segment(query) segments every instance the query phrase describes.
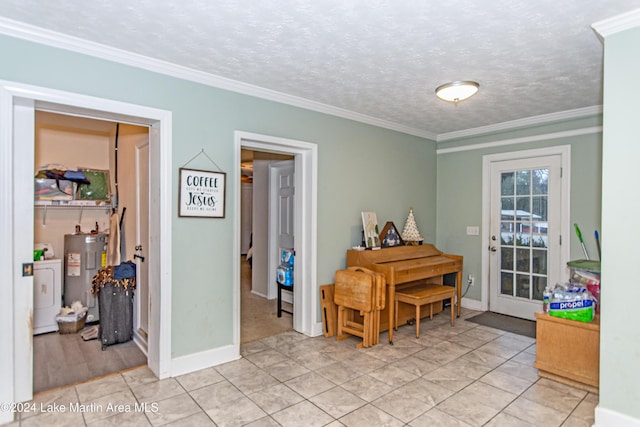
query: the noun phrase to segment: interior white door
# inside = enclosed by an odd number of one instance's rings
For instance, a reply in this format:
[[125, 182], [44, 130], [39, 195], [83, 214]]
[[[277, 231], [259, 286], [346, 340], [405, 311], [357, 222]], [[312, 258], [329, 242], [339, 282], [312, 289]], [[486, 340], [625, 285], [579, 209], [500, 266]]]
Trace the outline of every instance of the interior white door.
[[136, 306], [137, 316], [137, 331], [144, 343], [146, 344], [149, 330], [149, 298], [148, 275], [147, 249], [149, 245], [149, 150], [149, 141], [136, 145], [135, 155], [136, 179], [136, 252], [134, 256], [136, 264], [136, 286], [137, 290], [136, 294], [137, 302]]
[[535, 320], [534, 313], [542, 309], [542, 298], [545, 287], [556, 283], [561, 277], [560, 234], [562, 220], [561, 197], [561, 155], [553, 155], [513, 160], [496, 161], [491, 163], [490, 217], [489, 252], [490, 311], [527, 319]]
[[[275, 296], [277, 290], [275, 282], [277, 267], [280, 263], [280, 257], [283, 249], [295, 249], [294, 223], [295, 189], [295, 169], [293, 160], [287, 160], [269, 164], [269, 187], [270, 191], [269, 202], [269, 294]], [[283, 300], [292, 302], [290, 293], [285, 293]]]

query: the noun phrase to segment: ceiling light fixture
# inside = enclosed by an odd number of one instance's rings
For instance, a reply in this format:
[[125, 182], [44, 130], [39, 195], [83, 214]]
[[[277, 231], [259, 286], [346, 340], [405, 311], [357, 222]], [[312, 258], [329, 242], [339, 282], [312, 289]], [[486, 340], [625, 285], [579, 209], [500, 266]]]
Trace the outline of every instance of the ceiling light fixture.
[[456, 81], [447, 83], [437, 87], [435, 90], [436, 96], [445, 101], [452, 102], [456, 104], [461, 101], [465, 100], [474, 95], [479, 89], [479, 83], [472, 81]]

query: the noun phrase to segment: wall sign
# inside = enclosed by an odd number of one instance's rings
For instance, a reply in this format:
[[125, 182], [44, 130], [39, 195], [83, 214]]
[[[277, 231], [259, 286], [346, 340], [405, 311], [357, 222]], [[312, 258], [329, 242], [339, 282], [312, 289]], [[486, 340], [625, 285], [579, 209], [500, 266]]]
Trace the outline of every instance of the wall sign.
[[179, 180], [180, 184], [179, 193], [179, 217], [192, 217], [225, 218], [225, 199], [226, 173], [180, 168], [179, 171]]

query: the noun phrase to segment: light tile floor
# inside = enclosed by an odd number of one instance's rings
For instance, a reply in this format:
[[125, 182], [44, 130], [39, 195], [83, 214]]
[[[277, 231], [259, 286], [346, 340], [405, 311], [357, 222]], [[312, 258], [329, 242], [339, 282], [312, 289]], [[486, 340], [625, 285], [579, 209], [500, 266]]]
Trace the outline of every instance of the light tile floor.
[[436, 315], [433, 320], [423, 319], [420, 338], [416, 340], [413, 326], [402, 326], [394, 337], [394, 345], [390, 347], [383, 332], [379, 345], [366, 349], [355, 349], [356, 337], [341, 341], [322, 337], [310, 338], [294, 332], [288, 332], [243, 345], [240, 360], [174, 378], [158, 381], [147, 367], [139, 368], [77, 385], [38, 394], [28, 407], [36, 412], [21, 412], [12, 426], [142, 426], [147, 425], [194, 426], [381, 426], [592, 426], [598, 395], [538, 377], [534, 364], [536, 340], [467, 322], [463, 319], [478, 313], [467, 309], [452, 328], [447, 315]]

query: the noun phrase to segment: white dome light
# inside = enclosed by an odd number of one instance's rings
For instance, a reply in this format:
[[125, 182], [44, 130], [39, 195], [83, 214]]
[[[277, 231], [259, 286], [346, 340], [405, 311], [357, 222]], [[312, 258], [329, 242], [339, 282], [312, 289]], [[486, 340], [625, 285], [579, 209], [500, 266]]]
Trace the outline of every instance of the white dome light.
[[472, 81], [455, 81], [453, 82], [444, 84], [436, 88], [435, 93], [441, 99], [450, 102], [458, 103], [474, 95], [479, 89], [479, 83]]

